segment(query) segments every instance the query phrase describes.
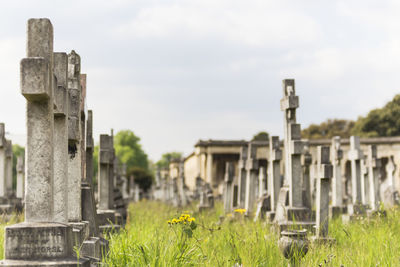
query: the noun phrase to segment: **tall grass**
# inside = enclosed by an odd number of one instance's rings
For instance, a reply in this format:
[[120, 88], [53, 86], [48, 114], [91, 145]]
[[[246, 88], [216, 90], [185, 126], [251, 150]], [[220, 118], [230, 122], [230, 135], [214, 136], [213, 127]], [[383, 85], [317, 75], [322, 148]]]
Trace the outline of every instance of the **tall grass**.
[[[194, 206], [188, 207], [181, 210], [156, 202], [142, 202], [129, 205], [129, 217], [126, 229], [109, 237], [111, 244], [110, 252], [104, 262], [110, 266], [232, 266], [237, 263], [246, 266], [287, 266], [287, 261], [283, 257], [277, 246], [278, 234], [271, 230], [271, 227], [261, 222], [256, 223], [239, 217], [234, 220], [227, 216], [223, 222], [219, 216], [223, 214], [222, 205], [218, 204], [215, 210], [202, 213], [197, 213]], [[311, 244], [309, 252], [302, 261], [303, 266], [400, 266], [400, 213], [398, 209], [389, 210], [387, 218], [379, 217], [372, 219], [362, 219], [345, 225], [339, 220], [333, 220], [330, 224], [330, 236], [336, 239], [336, 245], [317, 245]], [[178, 225], [169, 226], [167, 220], [178, 216], [187, 210], [196, 219], [197, 227], [194, 231], [193, 237], [182, 236]]]

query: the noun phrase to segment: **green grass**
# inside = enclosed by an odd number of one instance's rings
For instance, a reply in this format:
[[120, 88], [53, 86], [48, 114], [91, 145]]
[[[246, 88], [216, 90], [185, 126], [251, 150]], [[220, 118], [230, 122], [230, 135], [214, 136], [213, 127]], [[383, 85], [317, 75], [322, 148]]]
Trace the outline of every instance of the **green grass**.
[[[215, 210], [198, 214], [194, 206], [181, 210], [156, 202], [141, 202], [130, 205], [129, 210], [129, 219], [125, 230], [110, 236], [111, 245], [110, 252], [105, 261], [109, 266], [232, 266], [237, 263], [247, 266], [287, 266], [287, 261], [283, 257], [277, 246], [278, 234], [273, 232], [270, 227], [262, 223], [257, 223], [241, 218], [234, 220], [227, 218], [220, 224], [219, 216], [223, 214], [222, 205], [218, 204]], [[364, 219], [348, 224], [344, 224], [339, 220], [330, 221], [330, 236], [337, 240], [336, 245], [311, 245], [308, 253], [302, 261], [302, 266], [400, 266], [400, 209], [389, 210], [387, 218]], [[192, 239], [181, 231], [181, 225], [168, 226], [167, 220], [177, 217], [184, 211], [188, 211], [196, 219], [197, 227], [193, 232]]]

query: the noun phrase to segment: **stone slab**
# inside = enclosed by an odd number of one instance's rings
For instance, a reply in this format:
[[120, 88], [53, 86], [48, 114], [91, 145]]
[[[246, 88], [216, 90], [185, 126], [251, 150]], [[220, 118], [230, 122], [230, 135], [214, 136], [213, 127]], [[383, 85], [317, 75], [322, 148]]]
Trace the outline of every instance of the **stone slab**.
[[75, 266], [84, 267], [90, 267], [90, 261], [87, 259], [82, 259], [84, 258], [79, 259], [79, 262], [76, 258], [72, 257], [70, 258], [66, 258], [54, 260], [46, 260], [42, 261], [36, 260], [4, 260], [0, 262], [0, 266], [21, 267], [27, 266], [42, 267], [56, 266], [59, 267], [77, 267]]

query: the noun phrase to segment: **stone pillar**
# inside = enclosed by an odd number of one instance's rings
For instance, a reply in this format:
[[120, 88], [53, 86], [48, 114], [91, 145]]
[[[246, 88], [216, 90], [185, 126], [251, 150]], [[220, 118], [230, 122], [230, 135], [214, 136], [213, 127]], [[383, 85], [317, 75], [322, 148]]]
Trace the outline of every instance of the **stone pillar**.
[[280, 149], [280, 145], [279, 136], [271, 136], [269, 142], [269, 149], [270, 153], [269, 162], [268, 185], [268, 191], [270, 198], [271, 211], [267, 213], [267, 219], [271, 222], [274, 218], [275, 212], [281, 185], [281, 176], [280, 167], [282, 156], [282, 150]]
[[111, 179], [109, 179], [110, 172], [109, 169], [111, 155], [109, 150], [110, 146], [111, 138], [109, 135], [100, 135], [99, 157], [98, 178], [98, 183], [99, 205], [99, 210], [108, 210], [113, 208], [112, 204], [113, 204], [112, 198], [112, 194], [110, 194], [110, 183]]
[[227, 162], [226, 164], [224, 182], [224, 207], [225, 213], [229, 213], [232, 211], [233, 205], [232, 207], [233, 195], [233, 187], [234, 171], [234, 167], [233, 162]]
[[333, 169], [330, 163], [330, 146], [318, 146], [318, 157], [317, 161], [318, 167], [317, 190], [316, 203], [316, 234], [317, 238], [325, 238], [328, 236], [329, 214], [329, 198], [330, 180], [332, 177]]
[[381, 164], [381, 160], [378, 158], [377, 153], [377, 149], [376, 145], [370, 145], [368, 148], [368, 164], [369, 172], [368, 170], [369, 177], [368, 175], [369, 189], [369, 201], [370, 208], [374, 211], [378, 210], [379, 206], [379, 180]]
[[6, 149], [5, 128], [5, 127], [4, 123], [0, 123], [0, 198], [6, 198]]
[[27, 58], [22, 59], [21, 64], [21, 91], [27, 102], [27, 119], [26, 174], [25, 207], [25, 222], [41, 222], [45, 221], [49, 222], [53, 220], [53, 162], [54, 158], [53, 149], [53, 142], [54, 116], [53, 109], [54, 105], [53, 94], [53, 34], [53, 28], [49, 19], [29, 19], [28, 25]]
[[126, 175], [126, 163], [123, 163], [121, 168], [121, 172], [122, 188], [122, 196], [124, 199], [128, 199], [129, 198], [128, 189], [128, 181]]
[[24, 198], [24, 160], [23, 156], [19, 156], [17, 159], [16, 172], [17, 170], [17, 179], [16, 196], [17, 198], [22, 199]]
[[68, 57], [66, 53], [54, 53], [54, 74], [56, 78], [54, 86], [54, 147], [54, 221], [64, 223], [68, 223], [68, 190], [65, 189], [68, 188], [68, 122], [67, 118], [68, 114], [68, 98], [67, 85]]
[[187, 206], [188, 202], [187, 197], [185, 193], [185, 184], [184, 167], [184, 163], [183, 161], [179, 163], [179, 189], [180, 201], [180, 205], [184, 207], [185, 206]]
[[213, 154], [209, 152], [207, 155], [206, 166], [206, 182], [210, 183], [211, 185], [213, 182]]
[[81, 92], [80, 111], [81, 137], [80, 141], [81, 153], [81, 178], [86, 181], [86, 141], [86, 105], [87, 83], [87, 75], [85, 74], [80, 74], [80, 84]]
[[241, 146], [240, 158], [238, 164], [238, 198], [237, 196], [238, 201], [238, 205], [240, 208], [244, 208], [245, 204], [246, 186], [246, 178], [247, 174], [246, 169], [246, 163], [248, 151], [248, 147], [247, 146], [243, 146], [242, 148]]
[[80, 70], [80, 56], [72, 50], [68, 57], [68, 89], [69, 99], [68, 122], [68, 152], [69, 156], [68, 169], [68, 220], [71, 222], [79, 222], [82, 220], [81, 209], [81, 182], [82, 176], [81, 142], [81, 124], [80, 119], [81, 113], [80, 109], [81, 101]]
[[309, 151], [309, 141], [307, 140], [308, 141], [304, 141], [303, 162], [302, 161], [303, 171], [303, 191], [304, 195], [303, 199], [304, 203], [304, 206], [311, 210], [312, 206], [312, 198], [310, 176], [310, 166], [312, 163], [312, 156], [310, 152]]
[[12, 188], [13, 176], [12, 172], [13, 166], [13, 160], [12, 141], [10, 140], [6, 140], [6, 170], [5, 174], [6, 188], [6, 195], [10, 198], [14, 196], [13, 187]]
[[93, 112], [92, 110], [88, 110], [88, 114], [86, 130], [86, 179], [88, 184], [93, 188], [93, 169], [94, 171], [93, 160], [94, 145], [93, 134]]
[[367, 155], [364, 155], [362, 159], [361, 160], [361, 201], [362, 205], [363, 205], [367, 206], [369, 202], [369, 193], [368, 174], [369, 169], [367, 165]]
[[295, 82], [291, 79], [285, 79], [283, 82], [283, 98], [281, 101], [281, 110], [284, 111], [284, 143], [286, 160], [285, 163], [285, 178], [289, 186], [289, 207], [303, 207], [302, 190], [301, 179], [302, 173], [301, 160], [301, 156], [303, 149], [303, 145], [301, 140], [301, 125], [296, 123], [296, 110], [299, 106], [299, 98], [295, 94]]
[[343, 205], [343, 186], [341, 170], [341, 160], [343, 157], [343, 151], [341, 148], [341, 138], [338, 136], [332, 137], [331, 154], [333, 166], [332, 192], [332, 206], [335, 207], [342, 207]]
[[383, 201], [385, 204], [385, 206], [390, 207], [396, 204], [400, 204], [398, 202], [398, 193], [396, 189], [395, 184], [394, 174], [397, 168], [396, 164], [394, 162], [393, 156], [390, 156], [388, 162], [386, 166], [386, 170], [387, 176], [386, 180], [381, 186], [381, 196], [383, 197]]
[[258, 177], [258, 161], [256, 158], [256, 154], [257, 150], [256, 146], [252, 143], [250, 143], [249, 146], [249, 157], [246, 162], [246, 169], [247, 173], [246, 177], [246, 185], [245, 206], [246, 212], [244, 213], [248, 216], [250, 216], [253, 212], [254, 205], [256, 200], [255, 195], [255, 189], [256, 181]]

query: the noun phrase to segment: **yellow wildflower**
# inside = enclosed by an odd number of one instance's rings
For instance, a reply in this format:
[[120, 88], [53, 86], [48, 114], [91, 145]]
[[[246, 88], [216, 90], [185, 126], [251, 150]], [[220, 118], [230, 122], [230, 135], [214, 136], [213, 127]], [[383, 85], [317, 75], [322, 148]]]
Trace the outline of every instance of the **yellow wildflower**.
[[236, 209], [233, 211], [241, 214], [242, 214], [246, 212], [246, 209]]

